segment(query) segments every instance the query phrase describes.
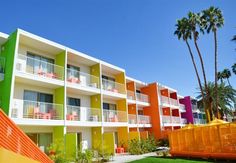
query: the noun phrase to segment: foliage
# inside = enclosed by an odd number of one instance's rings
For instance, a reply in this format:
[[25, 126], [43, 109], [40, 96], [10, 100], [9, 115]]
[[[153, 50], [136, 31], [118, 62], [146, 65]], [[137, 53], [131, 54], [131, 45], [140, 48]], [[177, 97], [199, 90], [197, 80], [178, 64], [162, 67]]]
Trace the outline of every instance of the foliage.
[[77, 157], [76, 162], [81, 163], [91, 163], [93, 158], [93, 152], [94, 151], [87, 149], [83, 151], [82, 150], [78, 150], [77, 154], [78, 158]]
[[[232, 113], [232, 109], [233, 107], [232, 105], [234, 101], [234, 99], [236, 95], [236, 90], [231, 87], [232, 86], [227, 85], [223, 82], [220, 84], [218, 84], [218, 105], [219, 111], [222, 117], [225, 113], [225, 115], [228, 115]], [[211, 99], [212, 99], [212, 104], [214, 107], [212, 108], [216, 108], [216, 106], [214, 92], [215, 86], [213, 82], [208, 82], [208, 87]], [[197, 98], [202, 102], [202, 95], [200, 94]], [[204, 93], [204, 95], [206, 95], [206, 91], [205, 87], [203, 87]], [[213, 112], [216, 113], [216, 111], [217, 110], [213, 109]]]
[[167, 138], [163, 138], [165, 139], [159, 139], [157, 143], [158, 146], [163, 146], [161, 147], [165, 146], [163, 147], [169, 147], [169, 139]]
[[221, 83], [222, 83], [224, 79], [227, 79], [228, 84], [230, 85], [229, 78], [231, 77], [231, 73], [229, 69], [225, 69], [221, 72], [218, 72], [218, 73], [217, 77], [219, 81], [220, 79]]
[[232, 67], [232, 71], [236, 76], [236, 63], [234, 63]]
[[129, 142], [129, 149], [128, 149], [130, 154], [135, 155], [143, 154], [145, 153], [152, 152], [156, 150], [157, 144], [155, 138], [152, 136], [148, 137], [150, 138], [138, 140], [137, 139], [133, 139], [130, 141]]
[[51, 144], [50, 145], [47, 149], [48, 151], [48, 156], [56, 163], [65, 163], [69, 162], [64, 158], [64, 152], [63, 148], [64, 144], [63, 140], [55, 140], [55, 142]]

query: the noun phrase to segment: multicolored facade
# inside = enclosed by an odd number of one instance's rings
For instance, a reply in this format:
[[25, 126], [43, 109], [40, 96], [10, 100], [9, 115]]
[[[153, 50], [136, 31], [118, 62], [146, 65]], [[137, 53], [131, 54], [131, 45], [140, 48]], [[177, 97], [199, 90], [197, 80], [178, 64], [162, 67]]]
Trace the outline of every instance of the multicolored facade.
[[1, 48], [0, 55], [0, 106], [4, 111], [43, 151], [47, 152], [47, 147], [50, 143], [61, 140], [65, 143], [64, 149], [68, 158], [73, 156], [77, 149], [84, 149], [91, 148], [108, 153], [115, 153], [117, 148], [121, 147], [127, 150], [129, 140], [136, 139], [147, 138], [149, 134], [153, 134], [157, 139], [165, 137], [170, 130], [179, 129], [188, 123], [203, 122], [197, 120], [205, 118], [200, 111], [196, 112], [195, 106], [190, 97], [185, 97], [179, 96], [177, 91], [166, 86], [156, 83], [152, 83], [148, 84], [126, 76], [125, 70], [113, 65], [82, 53], [70, 48], [48, 40], [20, 29], [18, 29], [10, 35], [0, 33], [0, 44]]

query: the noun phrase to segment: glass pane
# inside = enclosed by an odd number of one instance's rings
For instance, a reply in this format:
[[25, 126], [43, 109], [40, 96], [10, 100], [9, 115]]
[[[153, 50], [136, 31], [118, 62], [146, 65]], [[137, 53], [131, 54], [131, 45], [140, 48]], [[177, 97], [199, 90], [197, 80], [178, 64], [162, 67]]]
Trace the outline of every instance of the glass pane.
[[42, 151], [43, 150], [45, 153], [48, 153], [47, 148], [52, 142], [52, 134], [50, 133], [43, 133], [38, 135], [39, 139], [38, 145]]

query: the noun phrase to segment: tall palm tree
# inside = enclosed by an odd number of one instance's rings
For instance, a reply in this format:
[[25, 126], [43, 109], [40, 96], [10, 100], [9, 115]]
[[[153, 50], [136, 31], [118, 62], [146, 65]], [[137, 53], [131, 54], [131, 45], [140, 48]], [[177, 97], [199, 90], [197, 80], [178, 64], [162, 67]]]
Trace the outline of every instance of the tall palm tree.
[[[192, 38], [192, 32], [190, 28], [189, 23], [187, 18], [183, 18], [179, 20], [177, 20], [176, 29], [177, 30], [173, 33], [178, 37], [178, 40], [180, 40], [182, 39], [186, 44], [188, 48], [189, 53], [194, 67], [195, 73], [197, 77], [198, 83], [202, 96], [204, 96], [203, 90], [200, 77], [199, 76], [199, 75], [196, 64], [193, 53], [189, 44], [188, 40], [191, 40]], [[206, 102], [203, 102], [203, 106], [205, 109], [207, 120], [208, 121], [210, 121], [209, 114], [210, 113], [206, 110], [205, 103]]]
[[223, 78], [224, 80], [222, 72], [218, 72], [217, 77], [219, 81], [220, 79], [221, 83], [223, 83]]
[[[217, 107], [216, 104], [215, 90], [215, 86], [214, 82], [208, 82], [208, 88], [209, 94], [213, 100], [213, 102], [212, 102], [214, 106], [213, 108], [213, 112], [215, 113], [219, 112], [222, 118], [224, 114], [226, 115], [232, 112], [234, 99], [236, 95], [236, 90], [231, 87], [232, 86], [227, 85], [223, 82], [219, 84], [218, 85], [217, 90], [218, 88], [218, 94], [219, 92]], [[199, 102], [201, 102], [203, 98], [202, 94], [198, 94], [200, 95], [196, 97], [201, 101]], [[203, 87], [204, 95], [206, 95], [206, 89], [207, 88]], [[216, 107], [217, 109], [218, 107], [220, 111], [217, 111]]]
[[235, 75], [236, 75], [236, 63], [234, 63], [232, 67], [232, 70]]
[[222, 75], [223, 79], [227, 79], [228, 85], [231, 86], [230, 82], [229, 81], [230, 76], [231, 78], [231, 73], [229, 69], [225, 69], [222, 71]]
[[203, 74], [204, 84], [207, 90], [207, 82], [205, 70], [204, 63], [203, 59], [202, 54], [200, 51], [197, 41], [199, 37], [199, 33], [197, 29], [198, 29], [197, 27], [200, 27], [199, 30], [200, 30], [200, 32], [204, 33], [204, 30], [201, 28], [201, 20], [200, 17], [201, 19], [199, 12], [198, 14], [192, 13], [194, 12], [189, 12], [188, 15], [188, 20], [191, 32], [192, 32], [194, 43], [196, 49], [200, 60], [202, 72]]
[[223, 15], [220, 9], [212, 6], [210, 8], [202, 11], [203, 15], [202, 15], [201, 19], [205, 21], [202, 21], [205, 29], [207, 32], [208, 33], [213, 32], [214, 36], [214, 40], [215, 58], [215, 95], [216, 103], [217, 117], [219, 114], [218, 107], [218, 92], [217, 85], [218, 87], [217, 80], [217, 66], [218, 58], [217, 53], [218, 48], [217, 41], [217, 32], [218, 28], [221, 28], [224, 24], [224, 20]]
[[232, 41], [236, 41], [236, 35], [234, 35], [232, 39]]

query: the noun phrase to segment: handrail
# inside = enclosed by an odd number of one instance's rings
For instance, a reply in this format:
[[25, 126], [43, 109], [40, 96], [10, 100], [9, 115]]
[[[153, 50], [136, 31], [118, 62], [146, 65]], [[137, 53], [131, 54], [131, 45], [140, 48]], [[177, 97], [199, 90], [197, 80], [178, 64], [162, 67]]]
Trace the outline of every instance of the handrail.
[[104, 122], [127, 122], [127, 113], [126, 111], [112, 110], [104, 110], [106, 109], [103, 110]]
[[136, 93], [137, 100], [143, 102], [147, 102], [148, 104], [149, 100], [149, 96], [145, 94], [141, 93]]
[[104, 90], [113, 92], [117, 93], [126, 94], [125, 90], [125, 86], [124, 84], [109, 80], [105, 79], [102, 79], [102, 87]]

